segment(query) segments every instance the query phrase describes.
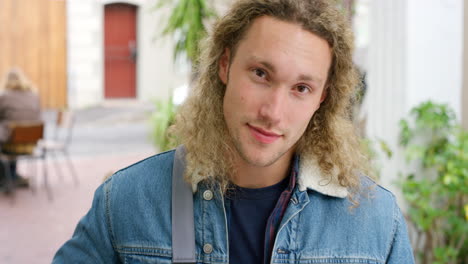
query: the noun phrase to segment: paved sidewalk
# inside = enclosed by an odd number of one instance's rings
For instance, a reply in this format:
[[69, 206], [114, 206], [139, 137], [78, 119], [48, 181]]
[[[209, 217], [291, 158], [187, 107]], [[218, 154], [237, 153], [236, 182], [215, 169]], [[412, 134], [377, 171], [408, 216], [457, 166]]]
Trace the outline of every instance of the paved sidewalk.
[[[50, 263], [55, 252], [66, 240], [70, 238], [77, 223], [90, 207], [94, 191], [101, 183], [106, 176], [118, 170], [156, 153], [149, 139], [149, 130], [147, 118], [151, 109], [146, 106], [107, 106], [84, 110], [78, 113], [73, 142], [71, 149], [73, 161], [78, 173], [79, 185], [75, 185], [63, 159], [48, 161], [49, 178], [53, 196], [53, 200], [49, 202], [43, 185], [40, 167], [37, 176], [38, 184], [36, 192], [32, 193], [29, 189], [17, 191], [13, 200], [0, 192], [0, 264]], [[25, 175], [31, 175], [28, 162], [21, 162], [19, 166], [19, 172]], [[63, 175], [58, 175], [55, 164], [62, 166]]]

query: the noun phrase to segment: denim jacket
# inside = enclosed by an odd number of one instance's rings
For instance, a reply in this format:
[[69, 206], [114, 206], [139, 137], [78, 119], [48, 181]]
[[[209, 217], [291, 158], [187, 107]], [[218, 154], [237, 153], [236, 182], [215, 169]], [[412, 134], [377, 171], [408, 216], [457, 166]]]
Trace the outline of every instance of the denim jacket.
[[[368, 195], [361, 197], [359, 206], [353, 209], [347, 195], [347, 190], [339, 185], [337, 181], [321, 174], [316, 162], [312, 160], [301, 161], [298, 182], [282, 220], [273, 249], [271, 263], [360, 263], [377, 264], [384, 263], [401, 264], [414, 263], [412, 252], [408, 238], [405, 222], [392, 194], [365, 177], [362, 181], [362, 186], [369, 190]], [[169, 151], [149, 158], [119, 171], [107, 180], [96, 190], [92, 207], [78, 224], [72, 238], [61, 247], [54, 258], [53, 263], [171, 263], [171, 182], [174, 151]], [[229, 250], [226, 214], [222, 194], [218, 191], [212, 190], [202, 182], [197, 185], [194, 194], [194, 210], [197, 263], [207, 263], [220, 264], [229, 262]]]

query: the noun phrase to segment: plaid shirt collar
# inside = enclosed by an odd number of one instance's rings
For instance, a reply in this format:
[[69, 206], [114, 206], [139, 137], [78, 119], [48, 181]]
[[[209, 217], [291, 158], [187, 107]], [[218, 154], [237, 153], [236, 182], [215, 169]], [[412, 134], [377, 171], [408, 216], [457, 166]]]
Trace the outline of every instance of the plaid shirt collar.
[[277, 232], [284, 214], [291, 198], [296, 185], [296, 179], [299, 169], [299, 156], [295, 155], [293, 159], [291, 170], [289, 177], [289, 183], [287, 187], [281, 194], [274, 209], [273, 210], [268, 220], [265, 235], [264, 258], [264, 264], [268, 264], [270, 262], [272, 250], [273, 248]]

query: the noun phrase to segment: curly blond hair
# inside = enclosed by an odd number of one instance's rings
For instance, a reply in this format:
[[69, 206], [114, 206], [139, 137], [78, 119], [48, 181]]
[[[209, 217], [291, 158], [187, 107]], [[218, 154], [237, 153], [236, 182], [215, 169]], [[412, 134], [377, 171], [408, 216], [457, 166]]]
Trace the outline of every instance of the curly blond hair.
[[323, 0], [239, 0], [234, 3], [229, 12], [215, 24], [212, 32], [203, 43], [197, 71], [198, 75], [188, 100], [181, 107], [171, 131], [180, 144], [184, 144], [187, 149], [187, 168], [186, 179], [194, 185], [203, 180], [210, 180], [220, 184], [225, 189], [229, 183], [229, 178], [234, 170], [233, 161], [234, 149], [223, 115], [223, 99], [226, 88], [218, 76], [219, 62], [226, 48], [232, 51], [231, 61], [235, 54], [236, 48], [256, 18], [263, 16], [269, 16], [287, 22], [294, 23], [326, 40], [331, 47], [333, 56], [326, 87], [328, 95], [312, 118], [304, 134], [298, 143], [297, 153], [301, 156], [301, 160], [312, 156], [317, 159], [323, 172], [338, 171], [338, 179], [341, 185], [356, 190], [359, 184], [358, 171], [362, 171], [366, 168], [365, 159], [360, 150], [360, 144], [350, 117], [352, 100], [356, 93], [359, 77], [352, 61], [353, 37], [347, 20], [331, 1]]

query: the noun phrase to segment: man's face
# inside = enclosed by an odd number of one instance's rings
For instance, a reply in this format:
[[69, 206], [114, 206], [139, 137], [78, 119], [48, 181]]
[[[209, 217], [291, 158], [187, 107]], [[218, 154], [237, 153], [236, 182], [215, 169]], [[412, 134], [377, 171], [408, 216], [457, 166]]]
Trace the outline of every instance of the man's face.
[[220, 61], [220, 67], [219, 76], [226, 86], [226, 90], [223, 104], [225, 120], [241, 162], [245, 164], [263, 167], [271, 165], [282, 159], [289, 159], [295, 151], [296, 144], [305, 131], [310, 120], [326, 96], [325, 87], [329, 69], [331, 64], [331, 49], [326, 41], [314, 34], [304, 30], [298, 25], [281, 21], [270, 17], [265, 16], [256, 19], [251, 26], [246, 35], [239, 43], [235, 54], [230, 62], [230, 51], [226, 50]]

